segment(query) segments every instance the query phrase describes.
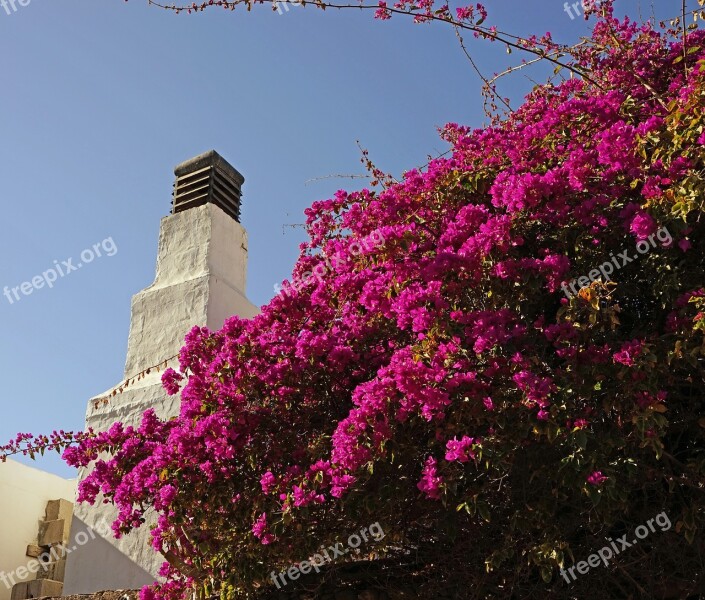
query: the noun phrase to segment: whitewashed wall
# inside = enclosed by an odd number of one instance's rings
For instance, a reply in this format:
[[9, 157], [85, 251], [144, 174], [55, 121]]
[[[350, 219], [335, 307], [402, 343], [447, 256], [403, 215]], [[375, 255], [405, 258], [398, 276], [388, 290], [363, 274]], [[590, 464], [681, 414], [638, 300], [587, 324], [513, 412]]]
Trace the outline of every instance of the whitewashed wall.
[[12, 583], [36, 578], [36, 574], [21, 573], [25, 577], [18, 577], [16, 572], [19, 567], [26, 568], [32, 559], [26, 556], [27, 545], [36, 544], [40, 520], [44, 520], [46, 506], [48, 501], [62, 499], [73, 502], [76, 491], [76, 480], [68, 480], [9, 459], [6, 463], [0, 463], [0, 600], [10, 600]]
[[[155, 283], [133, 297], [125, 377], [132, 377], [178, 353], [186, 333], [195, 325], [206, 326], [213, 330], [220, 329], [228, 316], [252, 317], [259, 311], [245, 296], [247, 268], [247, 234], [242, 226], [213, 203], [165, 217], [161, 224]], [[64, 594], [89, 593], [113, 589], [133, 589], [156, 579], [163, 559], [148, 547], [148, 527], [144, 526], [141, 532], [116, 541], [108, 536], [100, 552], [93, 550], [94, 544], [89, 544], [68, 556]], [[107, 429], [116, 421], [135, 425], [146, 408], [154, 408], [162, 418], [179, 414], [179, 396], [168, 397], [160, 384], [161, 372], [154, 372], [105, 403], [100, 400], [110, 394], [113, 388], [88, 402], [86, 424], [98, 431]], [[114, 517], [113, 509], [105, 505], [76, 505], [75, 515], [83, 525], [100, 531], [101, 523]]]

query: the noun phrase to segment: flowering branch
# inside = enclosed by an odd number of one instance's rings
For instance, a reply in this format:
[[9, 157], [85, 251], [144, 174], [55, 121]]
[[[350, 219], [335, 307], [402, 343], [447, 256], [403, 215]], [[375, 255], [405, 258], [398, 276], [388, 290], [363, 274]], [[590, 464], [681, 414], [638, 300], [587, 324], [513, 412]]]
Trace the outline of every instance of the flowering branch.
[[[270, 0], [274, 11], [279, 4], [311, 5], [322, 10], [331, 9], [375, 10], [375, 19], [388, 20], [394, 14], [412, 17], [416, 23], [435, 21], [451, 25], [455, 28], [473, 32], [476, 37], [505, 44], [508, 48], [532, 54], [559, 67], [564, 68], [601, 89], [601, 85], [589, 76], [588, 72], [573, 64], [561, 61], [554, 55], [570, 53], [570, 47], [557, 45], [550, 38], [549, 34], [539, 39], [533, 37], [528, 39], [499, 31], [494, 27], [481, 26], [487, 16], [485, 8], [481, 4], [456, 9], [456, 17], [453, 16], [447, 3], [435, 8], [433, 0], [400, 0], [391, 8], [382, 0], [376, 4], [354, 3], [343, 3], [325, 0]], [[189, 5], [163, 4], [155, 0], [148, 0], [149, 5], [179, 13], [200, 12], [212, 7], [221, 7], [227, 10], [234, 10], [239, 6], [245, 6], [249, 13], [256, 4], [264, 4], [266, 0], [209, 0]], [[609, 10], [613, 0], [605, 0], [602, 11]]]
[[61, 455], [62, 451], [69, 447], [76, 446], [96, 436], [90, 428], [87, 432], [76, 432], [54, 431], [50, 436], [25, 433], [18, 434], [15, 439], [0, 447], [0, 462], [6, 462], [10, 456], [23, 455], [35, 459], [38, 454], [42, 456], [48, 451], [55, 451]]

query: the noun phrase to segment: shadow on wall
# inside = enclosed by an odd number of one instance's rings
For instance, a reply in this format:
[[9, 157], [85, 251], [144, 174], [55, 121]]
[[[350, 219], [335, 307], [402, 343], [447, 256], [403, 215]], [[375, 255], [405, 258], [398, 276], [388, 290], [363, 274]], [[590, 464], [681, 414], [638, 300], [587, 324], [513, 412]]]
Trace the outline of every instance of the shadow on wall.
[[[67, 561], [63, 595], [94, 593], [97, 585], [101, 589], [137, 589], [154, 583], [154, 577], [131, 560], [101, 536], [106, 532], [95, 532], [80, 519], [74, 515], [72, 523], [72, 540], [90, 540], [83, 544], [77, 543], [70, 549]], [[108, 564], [110, 571], [105, 571]]]

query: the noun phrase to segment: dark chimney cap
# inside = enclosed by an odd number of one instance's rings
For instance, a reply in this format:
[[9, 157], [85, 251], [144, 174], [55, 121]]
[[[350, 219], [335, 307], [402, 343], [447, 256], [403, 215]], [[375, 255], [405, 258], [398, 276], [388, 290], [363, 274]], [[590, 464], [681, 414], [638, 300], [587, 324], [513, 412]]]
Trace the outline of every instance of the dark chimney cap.
[[172, 204], [172, 215], [210, 202], [216, 205], [238, 222], [240, 221], [241, 187], [244, 182], [244, 177], [214, 150], [212, 150], [184, 162], [178, 165], [174, 170], [176, 177], [173, 193]]

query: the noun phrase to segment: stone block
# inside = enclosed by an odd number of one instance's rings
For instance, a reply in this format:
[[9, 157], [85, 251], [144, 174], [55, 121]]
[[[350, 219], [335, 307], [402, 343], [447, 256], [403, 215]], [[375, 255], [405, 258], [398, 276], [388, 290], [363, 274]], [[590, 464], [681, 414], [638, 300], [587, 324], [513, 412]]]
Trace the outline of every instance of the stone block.
[[28, 588], [29, 582], [21, 582], [14, 585], [12, 589], [11, 596], [11, 600], [26, 600], [28, 597]]
[[49, 563], [43, 566], [37, 573], [37, 579], [47, 579], [62, 582], [65, 580], [66, 563], [66, 558], [63, 558]]
[[62, 595], [63, 587], [63, 582], [46, 579], [40, 579], [28, 582], [28, 587], [27, 592], [29, 598], [58, 597]]
[[60, 499], [47, 502], [45, 521], [63, 520], [70, 523], [73, 515], [73, 504], [67, 500]]
[[67, 543], [69, 541], [70, 531], [70, 522], [63, 519], [48, 521], [41, 523], [39, 529], [39, 537], [38, 542], [40, 546], [49, 546]]
[[46, 548], [41, 547], [35, 544], [27, 545], [26, 556], [34, 558], [40, 557], [46, 550]]

